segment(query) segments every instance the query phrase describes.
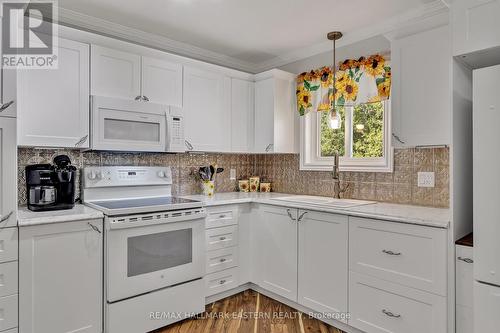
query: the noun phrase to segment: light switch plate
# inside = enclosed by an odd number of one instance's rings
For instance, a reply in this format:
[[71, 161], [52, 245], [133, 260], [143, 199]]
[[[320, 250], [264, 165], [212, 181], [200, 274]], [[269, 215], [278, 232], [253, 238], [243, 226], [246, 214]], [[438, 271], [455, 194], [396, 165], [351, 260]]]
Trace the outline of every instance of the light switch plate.
[[230, 169], [230, 180], [236, 180], [236, 169]]
[[433, 172], [418, 172], [418, 187], [431, 187], [431, 188], [435, 186], [435, 173]]

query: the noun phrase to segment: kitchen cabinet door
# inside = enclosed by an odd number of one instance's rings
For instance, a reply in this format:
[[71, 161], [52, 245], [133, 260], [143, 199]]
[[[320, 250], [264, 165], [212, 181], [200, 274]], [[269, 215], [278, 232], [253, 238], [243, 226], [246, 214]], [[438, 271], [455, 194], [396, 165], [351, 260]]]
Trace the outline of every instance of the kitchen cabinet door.
[[348, 309], [348, 218], [344, 215], [330, 214], [300, 210], [298, 214], [300, 218], [298, 224], [298, 303], [321, 313], [346, 313]]
[[[15, 85], [16, 71], [12, 69], [5, 69], [0, 63], [0, 116], [7, 116], [16, 117], [16, 107], [15, 102], [16, 98], [15, 89]], [[4, 56], [3, 55], [2, 49], [2, 19], [0, 16], [0, 55]]]
[[497, 19], [500, 12], [500, 0], [455, 0], [451, 7], [451, 17], [453, 29], [453, 55], [456, 56], [484, 50], [496, 47], [500, 47], [500, 20]]
[[[19, 301], [19, 329], [20, 333], [73, 332], [98, 333], [102, 332], [103, 256], [102, 237], [103, 225], [102, 220], [86, 220], [80, 221], [40, 225], [20, 228], [19, 257], [19, 288], [20, 292]], [[98, 231], [94, 230], [91, 225], [95, 227]]]
[[394, 138], [393, 142], [394, 146], [410, 147], [422, 145], [449, 145], [451, 141], [451, 86], [450, 82], [451, 60], [451, 51], [449, 27], [445, 26], [395, 40], [391, 46], [391, 64], [393, 76], [391, 97], [392, 101], [391, 106], [393, 134]]
[[170, 62], [164, 60], [147, 57], [142, 57], [142, 94], [145, 99], [154, 103], [179, 107], [182, 107], [182, 65]]
[[231, 145], [231, 152], [252, 152], [253, 148], [254, 128], [254, 83], [249, 81], [233, 78], [231, 81]]
[[16, 118], [0, 117], [0, 203], [0, 228], [7, 226], [17, 226], [17, 170], [16, 127]]
[[230, 103], [231, 79], [222, 74], [206, 70], [188, 67], [184, 67], [183, 109], [185, 125], [185, 137], [188, 150], [212, 152], [229, 152], [231, 149], [231, 116]]
[[139, 55], [103, 47], [96, 45], [91, 45], [91, 95], [131, 99], [139, 99], [141, 94], [140, 83], [141, 85], [141, 56]]
[[29, 146], [80, 148], [89, 148], [89, 45], [70, 40], [60, 38], [58, 46], [58, 69], [19, 70], [17, 77], [18, 141], [18, 145]]
[[262, 205], [258, 211], [258, 220], [252, 222], [256, 224], [255, 236], [256, 244], [258, 244], [256, 260], [257, 266], [257, 270], [254, 274], [256, 278], [256, 283], [263, 288], [293, 301], [297, 301], [297, 210], [281, 207]]

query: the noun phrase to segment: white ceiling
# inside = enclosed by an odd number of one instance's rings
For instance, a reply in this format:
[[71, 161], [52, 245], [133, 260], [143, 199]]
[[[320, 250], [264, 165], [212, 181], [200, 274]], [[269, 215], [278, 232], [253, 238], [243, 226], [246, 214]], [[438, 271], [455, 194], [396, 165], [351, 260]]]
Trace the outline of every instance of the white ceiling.
[[239, 62], [244, 67], [263, 67], [285, 62], [325, 51], [326, 33], [333, 30], [339, 30], [345, 33], [345, 40], [358, 35], [360, 31], [365, 33], [375, 26], [379, 26], [384, 22], [397, 22], [403, 19], [411, 13], [422, 13], [437, 2], [442, 6], [443, 2], [432, 0], [141, 0], [59, 0], [59, 6], [63, 9], [60, 14], [61, 22], [68, 13], [84, 15], [100, 19], [176, 41], [187, 47], [192, 46], [233, 61], [233, 67], [237, 67]]

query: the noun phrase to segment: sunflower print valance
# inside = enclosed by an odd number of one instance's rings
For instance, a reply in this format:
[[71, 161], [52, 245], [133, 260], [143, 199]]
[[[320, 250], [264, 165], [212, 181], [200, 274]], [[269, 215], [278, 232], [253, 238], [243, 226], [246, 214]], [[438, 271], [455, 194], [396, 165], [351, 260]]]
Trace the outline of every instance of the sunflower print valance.
[[297, 78], [297, 108], [300, 114], [303, 115], [311, 110], [320, 111], [326, 111], [330, 110], [333, 99], [336, 99], [337, 105], [352, 106], [358, 104], [382, 101], [387, 100], [390, 96], [391, 82], [391, 70], [389, 62], [381, 55], [376, 54], [368, 57], [362, 57], [357, 60], [349, 59], [339, 63], [336, 75], [336, 79], [335, 90], [333, 86], [333, 75], [330, 67], [324, 67], [300, 74]]

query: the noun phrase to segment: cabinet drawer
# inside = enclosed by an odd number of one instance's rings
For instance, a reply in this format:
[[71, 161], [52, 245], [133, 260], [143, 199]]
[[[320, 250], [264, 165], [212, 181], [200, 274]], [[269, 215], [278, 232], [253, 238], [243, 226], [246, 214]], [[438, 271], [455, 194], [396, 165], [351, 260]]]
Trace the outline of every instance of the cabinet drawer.
[[471, 307], [473, 306], [473, 248], [471, 247], [457, 245], [456, 248], [456, 303], [464, 306]]
[[0, 262], [2, 262], [18, 260], [18, 233], [17, 228], [6, 228], [0, 230]]
[[18, 326], [18, 294], [15, 295], [7, 296], [0, 298], [0, 331], [15, 328]]
[[447, 328], [446, 313], [446, 298], [440, 296], [410, 288], [362, 274], [350, 272], [350, 296], [349, 309], [351, 316], [348, 324], [368, 333], [386, 333], [390, 332], [399, 333], [420, 333], [424, 332], [445, 333]]
[[209, 296], [237, 287], [239, 284], [239, 274], [238, 267], [234, 267], [226, 270], [211, 274], [205, 276], [205, 285], [206, 287], [205, 296]]
[[209, 251], [206, 255], [206, 273], [208, 274], [216, 272], [233, 267], [238, 266], [238, 247], [230, 247], [232, 248], [218, 249], [220, 250]]
[[447, 255], [446, 242], [447, 238], [446, 230], [442, 229], [360, 218], [350, 218], [350, 242], [350, 270], [374, 276], [382, 279], [446, 296], [446, 259]]
[[236, 246], [238, 237], [238, 230], [237, 226], [229, 226], [225, 227], [210, 229], [206, 231], [206, 250], [209, 251], [214, 250]]
[[221, 227], [225, 226], [234, 225], [238, 223], [238, 206], [220, 206], [218, 207], [211, 207], [207, 209], [206, 228], [210, 228]]
[[18, 293], [18, 261], [10, 262], [0, 264], [0, 296], [6, 296], [16, 294]]

